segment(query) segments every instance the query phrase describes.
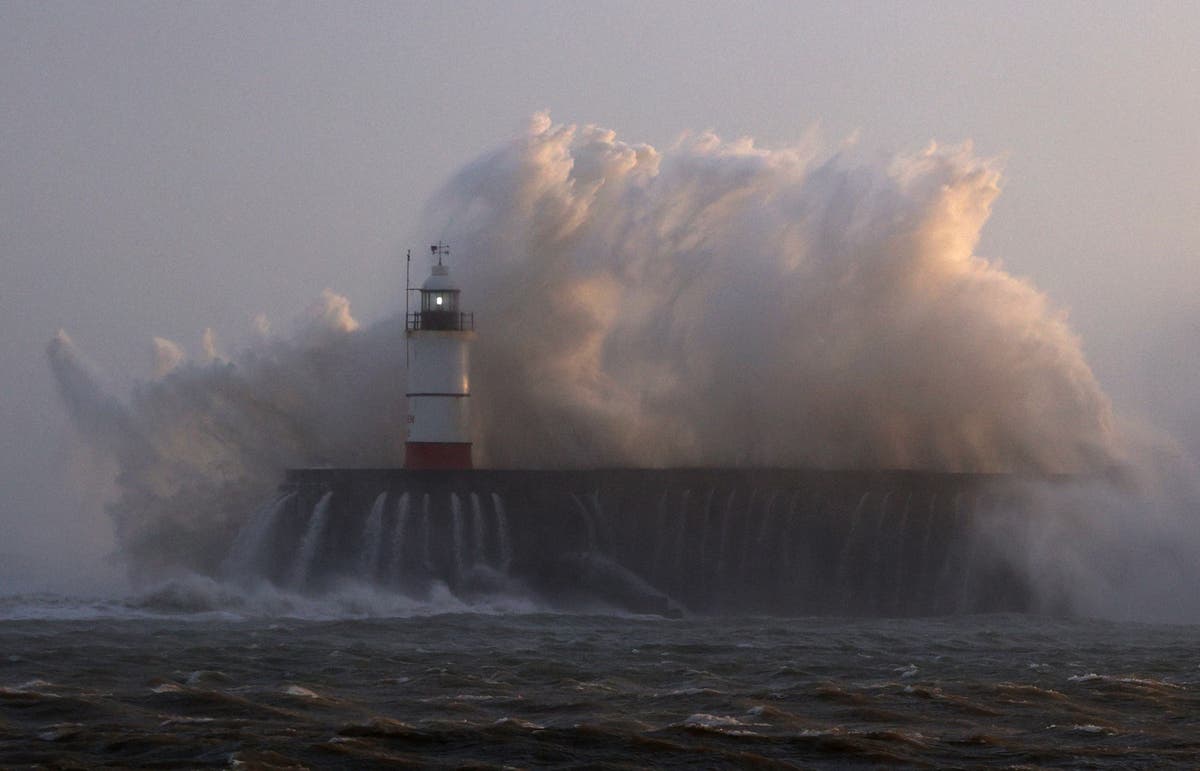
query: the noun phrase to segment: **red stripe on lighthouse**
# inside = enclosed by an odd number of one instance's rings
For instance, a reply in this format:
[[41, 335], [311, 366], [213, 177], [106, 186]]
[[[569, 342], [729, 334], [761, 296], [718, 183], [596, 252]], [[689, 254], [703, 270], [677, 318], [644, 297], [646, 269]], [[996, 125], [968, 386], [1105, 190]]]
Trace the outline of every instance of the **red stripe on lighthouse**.
[[405, 468], [417, 470], [460, 470], [473, 468], [472, 459], [472, 443], [420, 442], [407, 442], [406, 447]]

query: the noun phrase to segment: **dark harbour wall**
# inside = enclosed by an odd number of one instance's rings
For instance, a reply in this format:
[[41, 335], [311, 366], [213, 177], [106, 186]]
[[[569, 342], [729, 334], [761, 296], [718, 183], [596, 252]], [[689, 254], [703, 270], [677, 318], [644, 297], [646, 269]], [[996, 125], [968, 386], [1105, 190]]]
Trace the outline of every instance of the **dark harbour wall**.
[[743, 470], [411, 471], [392, 469], [304, 469], [289, 471], [278, 498], [259, 510], [238, 536], [225, 567], [226, 573], [316, 593], [347, 579], [366, 581], [420, 596], [442, 583], [459, 598], [514, 592], [556, 606], [578, 609], [615, 607], [640, 612], [890, 615], [901, 616], [1048, 609], [998, 546], [993, 534], [1023, 506], [1019, 483], [1002, 476], [892, 471]]

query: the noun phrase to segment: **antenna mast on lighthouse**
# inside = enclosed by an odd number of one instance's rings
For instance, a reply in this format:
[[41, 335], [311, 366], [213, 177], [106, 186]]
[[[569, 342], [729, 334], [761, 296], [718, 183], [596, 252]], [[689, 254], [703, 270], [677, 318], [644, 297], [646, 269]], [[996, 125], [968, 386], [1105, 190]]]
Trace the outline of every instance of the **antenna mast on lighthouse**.
[[449, 246], [440, 241], [431, 246], [431, 257], [437, 258], [429, 276], [419, 289], [420, 299], [419, 310], [406, 314], [406, 340], [411, 354], [408, 367], [408, 411], [405, 467], [409, 469], [472, 469], [472, 448], [469, 415], [469, 344], [475, 337], [473, 313], [461, 311], [459, 307], [460, 290], [450, 277], [444, 258], [449, 255]]

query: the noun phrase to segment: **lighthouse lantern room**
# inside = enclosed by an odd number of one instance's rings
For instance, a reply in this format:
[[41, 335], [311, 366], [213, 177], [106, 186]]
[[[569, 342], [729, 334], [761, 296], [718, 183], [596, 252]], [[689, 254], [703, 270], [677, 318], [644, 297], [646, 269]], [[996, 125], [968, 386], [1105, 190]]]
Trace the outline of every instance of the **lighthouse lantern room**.
[[436, 261], [429, 276], [419, 289], [420, 303], [418, 311], [407, 314], [407, 342], [408, 346], [407, 393], [408, 410], [405, 467], [409, 469], [468, 469], [472, 467], [472, 450], [469, 414], [469, 345], [474, 337], [474, 314], [459, 309], [460, 291], [451, 278], [449, 268], [444, 262], [449, 253], [448, 247], [440, 242], [430, 248]]

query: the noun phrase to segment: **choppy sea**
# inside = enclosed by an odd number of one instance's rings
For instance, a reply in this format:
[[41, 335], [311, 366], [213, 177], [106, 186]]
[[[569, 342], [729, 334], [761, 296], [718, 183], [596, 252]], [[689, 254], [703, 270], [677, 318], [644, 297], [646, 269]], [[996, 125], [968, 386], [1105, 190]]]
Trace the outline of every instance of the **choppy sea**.
[[448, 597], [417, 602], [366, 593], [311, 600], [279, 594], [248, 598], [214, 584], [182, 583], [125, 599], [92, 600], [46, 595], [0, 597], [0, 766], [61, 768], [676, 767], [1197, 767], [1200, 757], [1200, 628], [1008, 615], [902, 619], [691, 617], [675, 619], [607, 614], [550, 613], [517, 603], [467, 607]]

